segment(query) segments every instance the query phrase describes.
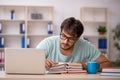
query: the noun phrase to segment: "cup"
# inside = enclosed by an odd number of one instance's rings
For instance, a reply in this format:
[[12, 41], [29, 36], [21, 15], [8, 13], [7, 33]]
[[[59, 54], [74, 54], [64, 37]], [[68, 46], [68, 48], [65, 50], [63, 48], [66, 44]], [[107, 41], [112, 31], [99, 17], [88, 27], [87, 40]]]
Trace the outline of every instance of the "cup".
[[95, 62], [88, 62], [87, 65], [87, 73], [90, 74], [96, 74], [98, 72], [100, 65], [99, 63]]

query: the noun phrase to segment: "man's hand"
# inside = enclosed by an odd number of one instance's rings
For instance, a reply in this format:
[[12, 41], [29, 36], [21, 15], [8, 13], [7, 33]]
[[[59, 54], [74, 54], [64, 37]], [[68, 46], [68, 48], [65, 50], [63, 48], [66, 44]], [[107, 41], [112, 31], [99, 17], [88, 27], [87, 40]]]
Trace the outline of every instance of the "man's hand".
[[51, 67], [56, 65], [57, 64], [59, 63], [57, 62], [53, 62], [52, 60], [48, 59], [46, 59], [45, 63], [45, 67]]

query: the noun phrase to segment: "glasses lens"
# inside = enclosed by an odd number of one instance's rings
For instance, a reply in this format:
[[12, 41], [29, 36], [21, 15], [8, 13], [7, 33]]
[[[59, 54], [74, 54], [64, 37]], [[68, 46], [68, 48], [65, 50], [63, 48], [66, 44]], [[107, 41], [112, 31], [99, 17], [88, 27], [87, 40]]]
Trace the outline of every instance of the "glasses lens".
[[66, 38], [67, 37], [63, 34], [60, 34], [60, 38], [65, 40]]
[[65, 34], [61, 33], [60, 36], [60, 38], [64, 40], [67, 39], [68, 39], [69, 42], [73, 42], [76, 41], [77, 38], [71, 37], [67, 37]]

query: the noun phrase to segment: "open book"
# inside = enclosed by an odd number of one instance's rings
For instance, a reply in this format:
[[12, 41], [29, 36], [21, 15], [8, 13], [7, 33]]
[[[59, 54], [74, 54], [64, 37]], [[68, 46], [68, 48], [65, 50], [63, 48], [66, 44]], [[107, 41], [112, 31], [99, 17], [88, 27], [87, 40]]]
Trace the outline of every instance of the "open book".
[[82, 65], [83, 64], [73, 63], [60, 63], [56, 65], [51, 67], [48, 69], [49, 73], [86, 73], [85, 69], [84, 71]]

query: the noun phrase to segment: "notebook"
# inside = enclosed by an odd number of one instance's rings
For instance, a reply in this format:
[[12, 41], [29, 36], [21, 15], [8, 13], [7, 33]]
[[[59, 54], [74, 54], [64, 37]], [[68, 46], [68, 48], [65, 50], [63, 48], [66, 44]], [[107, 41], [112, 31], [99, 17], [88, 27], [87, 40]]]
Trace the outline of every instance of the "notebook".
[[17, 49], [9, 48], [5, 48], [5, 73], [10, 74], [10, 73], [13, 74], [45, 74], [45, 50], [32, 48], [21, 48]]

